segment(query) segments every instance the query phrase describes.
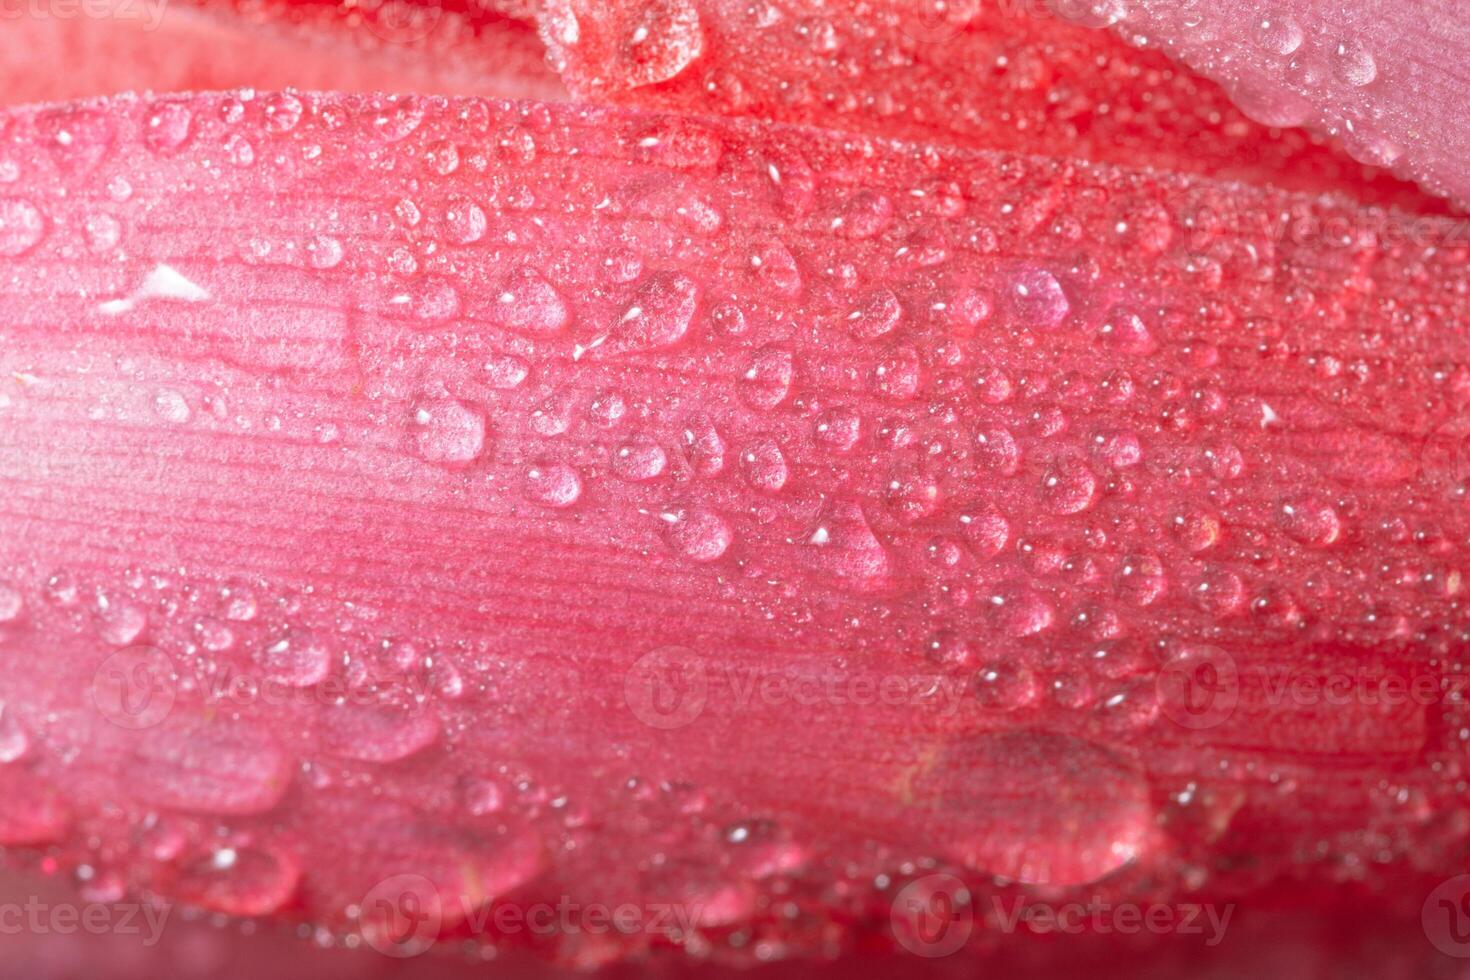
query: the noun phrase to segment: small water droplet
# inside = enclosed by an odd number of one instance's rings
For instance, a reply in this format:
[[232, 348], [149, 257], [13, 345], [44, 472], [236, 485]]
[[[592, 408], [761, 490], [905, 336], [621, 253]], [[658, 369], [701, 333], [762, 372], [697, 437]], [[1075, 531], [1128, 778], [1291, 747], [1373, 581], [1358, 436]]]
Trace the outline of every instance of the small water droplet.
[[702, 563], [715, 561], [724, 555], [733, 541], [734, 533], [727, 521], [715, 512], [701, 508], [672, 507], [658, 514], [664, 526], [664, 537], [672, 549], [693, 561]]
[[16, 762], [26, 756], [30, 747], [30, 737], [16, 715], [14, 709], [3, 702], [0, 702], [0, 765]]
[[563, 463], [545, 463], [531, 466], [525, 473], [523, 484], [527, 497], [537, 503], [554, 508], [566, 508], [577, 502], [582, 492], [582, 482], [575, 469]]

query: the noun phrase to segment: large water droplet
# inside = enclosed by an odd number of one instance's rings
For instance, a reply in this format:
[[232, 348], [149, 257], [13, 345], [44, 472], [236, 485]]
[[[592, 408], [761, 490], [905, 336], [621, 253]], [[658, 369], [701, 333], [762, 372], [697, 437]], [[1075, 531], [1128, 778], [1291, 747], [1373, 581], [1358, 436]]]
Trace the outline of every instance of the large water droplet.
[[741, 471], [746, 480], [753, 488], [770, 493], [778, 492], [786, 483], [789, 473], [788, 465], [779, 445], [774, 439], [767, 435], [753, 440], [745, 446], [740, 455]]
[[566, 303], [556, 288], [534, 269], [523, 267], [510, 276], [503, 285], [492, 312], [498, 324], [512, 330], [536, 337], [553, 336], [564, 330], [569, 318]]
[[270, 643], [255, 654], [256, 661], [270, 680], [293, 687], [303, 688], [315, 685], [326, 679], [332, 670], [333, 656], [331, 647], [311, 631], [298, 630]]
[[698, 301], [698, 288], [691, 278], [679, 272], [662, 272], [654, 275], [640, 286], [631, 302], [613, 324], [605, 337], [589, 345], [609, 354], [640, 352], [671, 347], [684, 338], [694, 317]]
[[1061, 326], [1070, 311], [1070, 304], [1061, 285], [1050, 272], [1035, 268], [1023, 270], [1014, 276], [1008, 288], [1008, 294], [1013, 312], [1022, 325], [1038, 330], [1052, 330]]
[[698, 9], [693, 0], [651, 0], [643, 8], [623, 42], [619, 67], [622, 80], [627, 87], [639, 87], [668, 81], [683, 72], [703, 52], [705, 40]]
[[666, 509], [658, 515], [663, 524], [664, 538], [672, 549], [693, 561], [701, 563], [715, 561], [725, 554], [733, 540], [734, 532], [726, 520], [713, 511], [702, 508], [677, 506]]
[[45, 223], [40, 211], [28, 201], [22, 199], [9, 198], [0, 200], [0, 257], [18, 257], [28, 252], [40, 242], [45, 232]]
[[1154, 817], [1147, 780], [1133, 767], [1096, 745], [1068, 735], [1039, 731], [972, 735], [954, 740], [912, 781], [913, 815], [951, 856], [973, 869], [1030, 884], [1081, 885], [1093, 882], [1123, 867], [1147, 849], [1154, 836]]
[[742, 376], [741, 394], [745, 401], [753, 407], [763, 410], [770, 410], [782, 403], [788, 395], [795, 371], [793, 355], [786, 349], [768, 345], [757, 352], [747, 366]]
[[1300, 543], [1314, 547], [1325, 547], [1337, 541], [1342, 534], [1342, 522], [1336, 508], [1327, 498], [1312, 494], [1303, 494], [1288, 498], [1281, 503], [1278, 515], [1279, 523], [1286, 534]]
[[216, 912], [233, 916], [263, 916], [274, 912], [294, 896], [300, 877], [300, 870], [295, 860], [279, 850], [258, 846], [233, 847], [227, 846], [183, 862], [166, 876], [164, 887], [170, 897]]
[[860, 592], [876, 591], [888, 586], [892, 570], [892, 562], [888, 552], [872, 530], [860, 506], [852, 501], [834, 501], [825, 508], [811, 532], [804, 538], [805, 552], [814, 567], [838, 580], [839, 584]]
[[576, 503], [582, 493], [582, 481], [575, 469], [567, 464], [553, 462], [534, 465], [527, 469], [524, 478], [524, 486], [527, 497], [533, 501], [547, 507], [564, 508]]
[[412, 420], [415, 443], [420, 456], [427, 461], [452, 466], [465, 465], [478, 458], [483, 451], [486, 433], [486, 424], [483, 414], [452, 398], [438, 398], [422, 402], [414, 409]]

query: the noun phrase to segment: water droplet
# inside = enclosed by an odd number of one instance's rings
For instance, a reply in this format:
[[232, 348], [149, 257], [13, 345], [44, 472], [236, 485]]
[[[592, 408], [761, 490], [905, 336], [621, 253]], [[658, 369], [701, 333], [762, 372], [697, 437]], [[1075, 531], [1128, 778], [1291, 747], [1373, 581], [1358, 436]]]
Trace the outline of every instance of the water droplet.
[[307, 241], [305, 248], [308, 262], [312, 268], [323, 270], [334, 268], [340, 264], [344, 256], [343, 246], [339, 240], [330, 236], [322, 235], [317, 235]]
[[486, 362], [484, 368], [487, 382], [491, 387], [501, 390], [512, 390], [519, 387], [530, 374], [530, 365], [523, 359], [515, 355], [505, 354], [490, 357]]
[[174, 715], [161, 724], [141, 732], [125, 765], [130, 791], [154, 805], [175, 809], [225, 815], [244, 815], [266, 812], [278, 803], [290, 782], [293, 761], [270, 736], [241, 722], [231, 723], [221, 718], [205, 719]]
[[976, 655], [974, 647], [963, 635], [950, 630], [941, 630], [932, 634], [924, 641], [924, 655], [933, 663], [939, 666], [954, 669], [967, 667], [972, 663]]
[[952, 857], [974, 870], [1029, 884], [1084, 885], [1117, 871], [1146, 850], [1154, 834], [1155, 819], [1147, 780], [1129, 764], [1096, 745], [1066, 734], [1030, 731], [969, 735], [955, 739], [913, 779], [914, 812], [909, 819]]
[[694, 317], [698, 301], [698, 289], [694, 281], [684, 274], [675, 272], [661, 272], [653, 275], [639, 287], [630, 303], [614, 323], [604, 338], [588, 346], [601, 346], [607, 354], [642, 352], [670, 347], [684, 338]]
[[1011, 661], [999, 661], [980, 667], [975, 676], [974, 687], [976, 697], [983, 706], [992, 710], [1013, 711], [1035, 702], [1040, 686], [1033, 672], [1024, 665]]
[[672, 549], [693, 561], [702, 563], [715, 561], [725, 554], [733, 540], [733, 531], [725, 519], [715, 512], [701, 508], [673, 507], [660, 513], [659, 517], [663, 524], [664, 538]]
[[875, 591], [887, 587], [892, 571], [892, 561], [887, 551], [872, 530], [860, 506], [855, 502], [839, 500], [829, 503], [823, 511], [815, 527], [805, 538], [806, 553], [817, 569], [836, 578], [840, 584], [859, 592]]
[[854, 335], [863, 340], [873, 340], [888, 334], [897, 328], [903, 316], [903, 309], [896, 295], [889, 289], [885, 287], [869, 293], [847, 317]]
[[646, 437], [640, 437], [623, 443], [614, 450], [611, 463], [612, 472], [622, 479], [632, 482], [642, 482], [655, 479], [663, 473], [667, 465], [667, 457], [665, 451], [656, 443]]
[[1066, 318], [1070, 309], [1070, 304], [1062, 287], [1055, 277], [1047, 271], [1033, 268], [1021, 271], [1011, 281], [1008, 292], [1013, 312], [1022, 324], [1034, 329], [1051, 330], [1058, 328]]
[[704, 477], [712, 477], [719, 474], [724, 468], [726, 449], [724, 438], [708, 416], [697, 414], [686, 420], [681, 433], [683, 451], [690, 466], [697, 475]]
[[875, 394], [889, 402], [900, 403], [910, 401], [917, 397], [923, 385], [923, 375], [921, 361], [916, 351], [908, 347], [900, 347], [892, 350], [875, 365], [872, 374], [872, 384]]
[[267, 128], [276, 133], [288, 132], [296, 127], [303, 113], [304, 108], [301, 100], [291, 93], [277, 93], [266, 97], [263, 102]]
[[564, 329], [569, 319], [567, 306], [558, 290], [538, 272], [528, 267], [522, 267], [509, 277], [500, 291], [493, 311], [497, 322], [506, 328], [535, 337], [555, 336]]
[[773, 346], [767, 346], [756, 352], [742, 376], [741, 394], [746, 403], [759, 410], [770, 410], [781, 404], [788, 395], [795, 371], [793, 355], [785, 349]]
[[1199, 608], [1216, 618], [1224, 618], [1242, 610], [1245, 599], [1245, 587], [1239, 576], [1226, 569], [1212, 568], [1206, 570], [1195, 582], [1191, 590], [1192, 599]]
[[1115, 589], [1119, 597], [1138, 606], [1148, 606], [1158, 600], [1167, 589], [1167, 577], [1163, 564], [1157, 556], [1146, 554], [1134, 554], [1125, 557], [1118, 567], [1115, 577]]
[[1147, 354], [1152, 352], [1156, 346], [1154, 339], [1146, 322], [1139, 313], [1126, 307], [1115, 307], [1110, 310], [1106, 319], [1099, 330], [1099, 336], [1107, 346], [1120, 352], [1132, 354]]
[[483, 414], [452, 398], [441, 398], [422, 402], [415, 408], [412, 419], [415, 441], [419, 455], [426, 461], [454, 466], [468, 464], [479, 457], [485, 447], [486, 425]]
[[1288, 498], [1281, 503], [1278, 518], [1281, 527], [1288, 536], [1302, 544], [1315, 547], [1324, 547], [1332, 544], [1340, 538], [1342, 531], [1341, 519], [1336, 509], [1330, 501], [1320, 496], [1306, 494]]
[[1097, 499], [1097, 480], [1093, 471], [1078, 459], [1064, 458], [1053, 463], [1043, 476], [1041, 484], [1041, 496], [1043, 505], [1054, 514], [1073, 514], [1089, 509]]
[[977, 510], [960, 516], [959, 520], [964, 529], [966, 538], [977, 554], [983, 557], [992, 557], [1000, 553], [1009, 541], [1010, 533], [1010, 524], [1006, 517], [992, 505], [987, 505]]
[[814, 426], [814, 434], [816, 441], [822, 448], [835, 453], [845, 453], [854, 448], [860, 439], [862, 426], [861, 417], [857, 412], [849, 408], [839, 406], [828, 409], [819, 415]]
[[979, 464], [1001, 476], [1010, 476], [1016, 473], [1020, 463], [1021, 451], [1015, 438], [1009, 430], [1004, 428], [994, 428], [976, 432], [976, 459]]
[[745, 479], [753, 488], [770, 493], [778, 492], [786, 483], [789, 473], [787, 462], [778, 443], [768, 435], [753, 440], [745, 446], [740, 455], [741, 470]]
[[24, 610], [24, 601], [20, 592], [8, 584], [0, 583], [0, 624], [11, 623], [17, 621]]
[[145, 118], [143, 139], [146, 146], [156, 154], [173, 153], [183, 146], [189, 137], [192, 121], [192, 112], [186, 103], [179, 101], [167, 101], [154, 104]]
[[1356, 40], [1342, 40], [1335, 48], [1333, 54], [1333, 71], [1338, 80], [1347, 85], [1355, 87], [1367, 86], [1377, 77], [1377, 65], [1373, 56], [1363, 44]]
[[40, 211], [28, 201], [22, 199], [9, 198], [0, 200], [0, 257], [18, 257], [27, 253], [40, 242], [45, 233], [45, 223]]
[[300, 878], [300, 870], [295, 860], [279, 850], [258, 846], [223, 847], [182, 863], [167, 874], [162, 887], [170, 897], [224, 915], [248, 917], [270, 915], [294, 897]]
[[481, 239], [489, 226], [485, 212], [471, 200], [461, 197], [454, 197], [445, 212], [444, 223], [449, 239], [458, 244], [471, 244]]
[[1018, 583], [1003, 583], [993, 589], [986, 599], [990, 619], [1006, 635], [1017, 638], [1031, 636], [1042, 632], [1051, 627], [1055, 614], [1052, 604], [1039, 592]]
[[400, 705], [386, 703], [364, 704], [345, 703], [333, 706], [322, 713], [322, 742], [326, 751], [337, 757], [365, 762], [384, 763], [399, 761], [426, 750], [438, 740], [441, 730], [438, 718], [422, 704]]
[[625, 86], [633, 88], [665, 82], [677, 76], [702, 54], [705, 42], [698, 9], [693, 0], [651, 0], [643, 8], [625, 39], [620, 58], [620, 76]]
[[1283, 56], [1292, 54], [1300, 47], [1304, 39], [1303, 31], [1294, 18], [1282, 11], [1275, 11], [1260, 17], [1255, 24], [1254, 38], [1259, 47], [1268, 52]]
[[562, 463], [546, 463], [531, 466], [525, 473], [524, 486], [527, 497], [537, 503], [554, 508], [563, 508], [571, 506], [581, 497], [582, 481], [574, 468]]
[[311, 687], [324, 681], [331, 672], [334, 658], [330, 646], [311, 631], [292, 631], [289, 635], [270, 643], [256, 653], [255, 659], [268, 679], [288, 686], [300, 688]]
[[98, 595], [98, 613], [101, 634], [104, 641], [114, 646], [123, 647], [133, 644], [148, 626], [148, 616], [144, 609], [133, 602], [123, 599], [110, 599], [104, 595]]
[[891, 200], [885, 195], [870, 191], [861, 191], [850, 198], [832, 223], [832, 230], [846, 237], [858, 240], [871, 238], [885, 231], [892, 222], [893, 208]]
[[14, 708], [0, 701], [0, 765], [16, 762], [26, 756], [30, 747], [30, 739], [28, 734], [15, 713]]
[[83, 226], [89, 248], [96, 252], [104, 252], [115, 247], [121, 238], [121, 226], [117, 219], [105, 213], [88, 215]]
[[182, 394], [172, 389], [163, 389], [156, 394], [154, 400], [154, 410], [159, 418], [172, 424], [182, 424], [188, 422], [192, 415], [190, 407]]

